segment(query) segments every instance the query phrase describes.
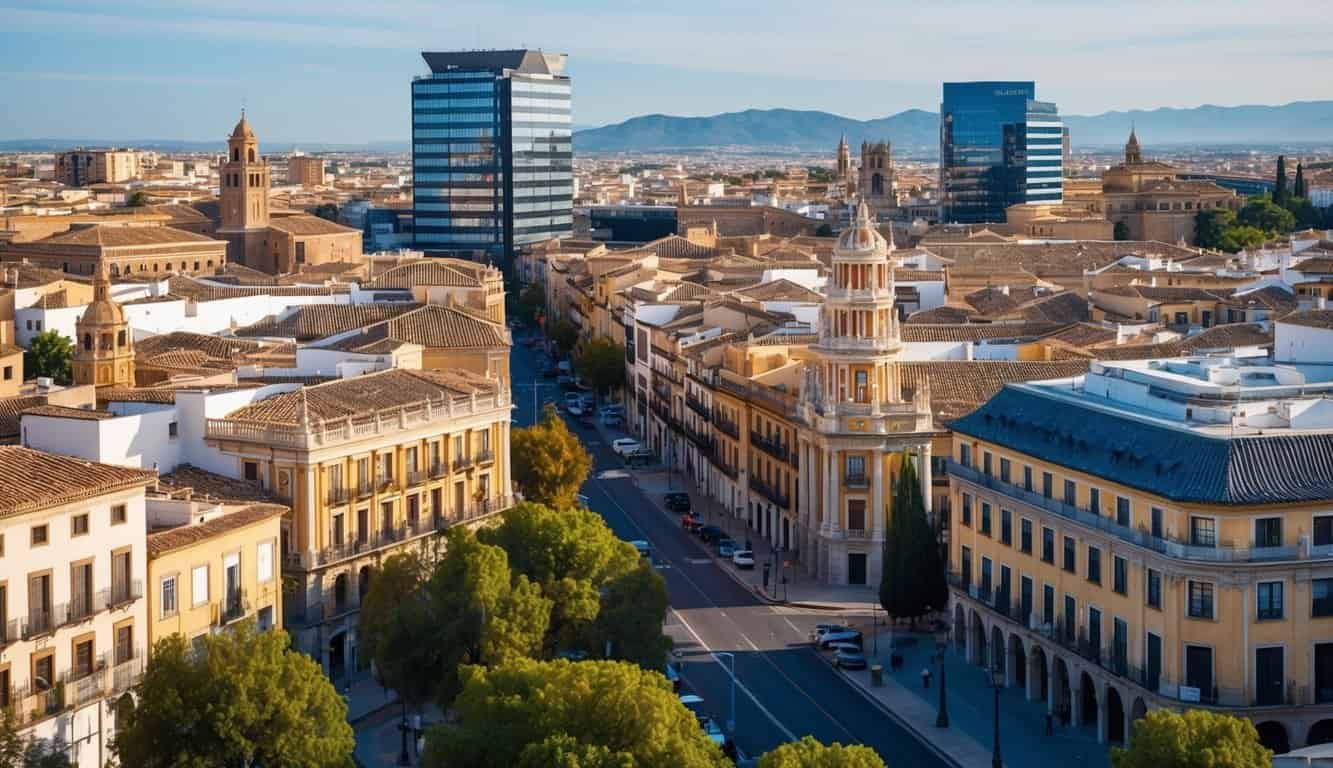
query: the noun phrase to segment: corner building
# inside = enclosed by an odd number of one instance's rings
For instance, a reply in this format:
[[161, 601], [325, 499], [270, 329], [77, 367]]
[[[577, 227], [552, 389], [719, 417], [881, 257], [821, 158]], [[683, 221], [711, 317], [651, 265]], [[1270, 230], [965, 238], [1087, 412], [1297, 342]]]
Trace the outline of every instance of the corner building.
[[975, 664], [1002, 668], [1007, 685], [1024, 687], [1029, 701], [1043, 701], [1057, 721], [1094, 729], [1103, 742], [1125, 742], [1135, 721], [1151, 709], [1200, 707], [1252, 719], [1264, 744], [1278, 753], [1307, 744], [1333, 741], [1333, 413], [1328, 408], [1333, 380], [1317, 366], [1274, 363], [1266, 358], [1185, 358], [1094, 364], [1084, 377], [1006, 387], [977, 411], [951, 423], [950, 601], [955, 648]]

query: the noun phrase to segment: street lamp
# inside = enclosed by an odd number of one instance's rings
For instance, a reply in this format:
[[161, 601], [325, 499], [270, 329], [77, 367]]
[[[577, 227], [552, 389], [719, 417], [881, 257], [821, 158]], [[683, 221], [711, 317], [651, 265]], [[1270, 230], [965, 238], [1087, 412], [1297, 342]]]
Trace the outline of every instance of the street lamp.
[[1004, 671], [997, 662], [990, 669], [990, 682], [994, 692], [993, 750], [992, 759], [992, 768], [1003, 768], [1001, 756], [999, 722], [1000, 691], [1004, 684]]
[[945, 653], [947, 648], [950, 633], [947, 621], [941, 623], [937, 629], [935, 635], [939, 664], [939, 701], [936, 726], [942, 728], [949, 728], [949, 719], [947, 710]]
[[735, 672], [735, 657], [733, 652], [715, 651], [713, 654], [714, 658], [724, 656], [728, 658], [729, 664], [729, 671], [731, 679], [730, 702], [730, 711], [729, 718], [726, 724], [728, 732], [734, 740], [736, 723], [735, 718], [735, 704], [736, 688], [737, 682]]
[[400, 753], [397, 764], [399, 766], [410, 766], [411, 762], [408, 751], [408, 734], [412, 729], [408, 722], [406, 704], [405, 700], [400, 697], [401, 709], [401, 721], [399, 725], [401, 741]]

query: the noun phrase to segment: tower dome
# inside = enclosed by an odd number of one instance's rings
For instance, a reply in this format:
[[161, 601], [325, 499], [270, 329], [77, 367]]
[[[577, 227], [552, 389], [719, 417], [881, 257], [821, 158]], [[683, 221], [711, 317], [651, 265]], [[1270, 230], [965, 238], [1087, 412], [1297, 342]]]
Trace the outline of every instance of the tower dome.
[[232, 138], [254, 138], [254, 134], [245, 116], [244, 110], [242, 110], [240, 118], [238, 122], [235, 126], [231, 135]]
[[851, 226], [841, 234], [834, 249], [834, 256], [846, 256], [854, 258], [879, 257], [887, 256], [892, 250], [891, 244], [878, 231], [870, 217], [869, 208], [862, 200], [857, 206], [855, 215]]

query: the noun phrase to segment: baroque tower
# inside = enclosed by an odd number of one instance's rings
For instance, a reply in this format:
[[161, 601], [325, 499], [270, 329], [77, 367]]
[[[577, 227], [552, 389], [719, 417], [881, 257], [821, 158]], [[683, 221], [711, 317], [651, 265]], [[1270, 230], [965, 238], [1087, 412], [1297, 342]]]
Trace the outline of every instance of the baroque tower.
[[841, 182], [845, 185], [849, 178], [851, 171], [850, 155], [849, 148], [846, 137], [844, 132], [842, 136], [837, 149], [837, 164], [836, 168], [837, 180]]
[[1126, 165], [1142, 163], [1142, 158], [1140, 146], [1133, 127], [1131, 127], [1131, 133], [1125, 147], [1125, 161]]
[[894, 297], [893, 243], [878, 232], [864, 200], [858, 204], [851, 226], [843, 232], [833, 250], [832, 267], [820, 316], [818, 340], [809, 349], [814, 355], [806, 367], [799, 410], [807, 429], [801, 434], [800, 489], [811, 489], [798, 522], [799, 551], [818, 553], [817, 571], [833, 584], [878, 584], [882, 568], [882, 547], [891, 511], [888, 507], [892, 478], [906, 449], [915, 455], [928, 515], [931, 508], [930, 441], [934, 431], [927, 393], [918, 391], [905, 401], [898, 359], [902, 346]]
[[79, 385], [91, 384], [100, 387], [134, 387], [134, 348], [129, 326], [123, 308], [109, 296], [111, 287], [105, 260], [98, 260], [94, 282], [94, 298], [76, 324], [76, 347], [71, 363], [74, 382]]
[[891, 146], [889, 142], [863, 142], [861, 150], [861, 165], [859, 173], [858, 193], [861, 199], [870, 209], [873, 214], [896, 207], [896, 196], [894, 192], [894, 174], [891, 155]]
[[228, 241], [228, 260], [258, 268], [263, 258], [269, 220], [270, 167], [259, 155], [257, 139], [243, 112], [228, 141], [227, 160], [220, 169], [221, 194], [221, 221], [216, 233]]

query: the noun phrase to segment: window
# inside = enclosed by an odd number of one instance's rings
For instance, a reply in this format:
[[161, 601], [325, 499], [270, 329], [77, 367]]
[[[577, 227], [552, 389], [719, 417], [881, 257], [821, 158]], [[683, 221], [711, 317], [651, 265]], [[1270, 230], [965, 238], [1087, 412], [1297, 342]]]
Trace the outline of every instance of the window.
[[1312, 617], [1322, 617], [1333, 616], [1333, 578], [1312, 579]]
[[1268, 517], [1255, 519], [1255, 547], [1281, 547], [1281, 517]]
[[169, 439], [176, 439], [179, 435], [179, 426], [177, 421], [171, 421], [168, 426], [168, 431]]
[[89, 517], [88, 513], [83, 513], [72, 516], [71, 521], [71, 536], [77, 536], [86, 535], [89, 531]]
[[160, 617], [166, 617], [171, 616], [177, 612], [177, 589], [176, 576], [167, 576], [162, 578], [160, 590]]
[[1071, 537], [1065, 536], [1063, 540], [1063, 569], [1070, 573], [1076, 573], [1076, 549], [1075, 540]]
[[981, 580], [980, 589], [984, 598], [989, 598], [992, 580], [992, 559], [983, 556], [981, 562]]
[[1101, 516], [1100, 490], [1092, 486], [1089, 490], [1089, 495], [1088, 508], [1092, 513]]
[[7, 381], [12, 380], [13, 376], [13, 366], [4, 366], [3, 371], [3, 379]]
[[1089, 545], [1087, 549], [1087, 581], [1101, 585], [1100, 558], [1100, 550], [1096, 547]]
[[971, 446], [966, 444], [961, 444], [959, 450], [959, 460], [960, 464], [966, 467], [972, 467], [972, 461]]
[[1002, 482], [1009, 483], [1011, 475], [1011, 464], [1009, 459], [1001, 457], [1000, 462], [1000, 477]]
[[1054, 613], [1055, 599], [1055, 590], [1053, 586], [1049, 584], [1043, 584], [1043, 611], [1042, 618], [1045, 623], [1054, 625], [1057, 621]]
[[117, 504], [111, 506], [111, 521], [112, 525], [125, 523], [127, 519], [127, 505], [123, 504]]
[[1161, 581], [1161, 573], [1154, 569], [1148, 568], [1146, 575], [1146, 582], [1145, 599], [1147, 606], [1160, 610], [1162, 608]]
[[1001, 508], [1001, 542], [1012, 547], [1012, 514], [1010, 510]]
[[1123, 558], [1119, 556], [1113, 556], [1113, 591], [1122, 595], [1127, 595], [1128, 588], [1127, 581], [1127, 561]]
[[49, 533], [47, 524], [36, 526], [32, 526], [30, 534], [30, 542], [31, 546], [42, 546], [48, 543], [49, 539]]
[[1209, 583], [1190, 580], [1188, 584], [1188, 598], [1187, 615], [1192, 618], [1209, 619], [1214, 618], [1213, 592], [1213, 585]]
[[864, 531], [866, 519], [866, 501], [863, 499], [849, 499], [847, 511], [848, 529], [858, 531]]
[[1257, 620], [1279, 620], [1283, 618], [1283, 582], [1279, 581], [1272, 582], [1260, 582], [1257, 586]]
[[962, 496], [962, 511], [961, 524], [970, 527], [972, 524], [972, 495], [964, 493]]
[[1053, 477], [1051, 473], [1047, 472], [1042, 472], [1042, 494], [1044, 498], [1051, 498], [1053, 494]]
[[1118, 525], [1125, 527], [1132, 527], [1131, 510], [1130, 500], [1128, 498], [1116, 496], [1116, 521]]
[[1025, 519], [1020, 520], [1020, 551], [1027, 554], [1032, 554], [1032, 524], [1031, 520]]
[[1150, 511], [1151, 523], [1151, 535], [1155, 538], [1161, 539], [1164, 535], [1164, 524], [1163, 520], [1164, 514], [1162, 509], [1158, 507], [1151, 507]]
[[1023, 488], [1029, 492], [1033, 490], [1033, 474], [1031, 466], [1023, 466]]
[[1190, 543], [1195, 546], [1212, 548], [1216, 546], [1216, 523], [1214, 519], [1209, 518], [1190, 516]]
[[1326, 515], [1313, 517], [1313, 537], [1315, 546], [1326, 546], [1333, 545], [1333, 516]]
[[209, 596], [209, 569], [207, 565], [196, 566], [192, 570], [192, 606], [197, 607], [208, 602]]
[[272, 580], [274, 576], [273, 554], [274, 546], [273, 541], [264, 541], [257, 545], [256, 563], [257, 573], [257, 580], [263, 584]]
[[1041, 560], [1049, 564], [1054, 564], [1055, 560], [1055, 538], [1054, 529], [1042, 526], [1042, 545]]
[[243, 478], [247, 481], [255, 483], [259, 482], [259, 468], [257, 462], [245, 461], [243, 464]]
[[992, 476], [992, 453], [986, 450], [983, 454], [983, 472], [987, 477]]
[[980, 534], [991, 536], [991, 505], [986, 502], [982, 502], [981, 508]]
[[1076, 506], [1077, 502], [1077, 489], [1075, 481], [1067, 479], [1064, 482], [1064, 502], [1072, 506]]
[[971, 576], [972, 554], [971, 549], [964, 544], [961, 548], [960, 564], [961, 568], [961, 579], [963, 588], [966, 589], [970, 587], [971, 583]]

